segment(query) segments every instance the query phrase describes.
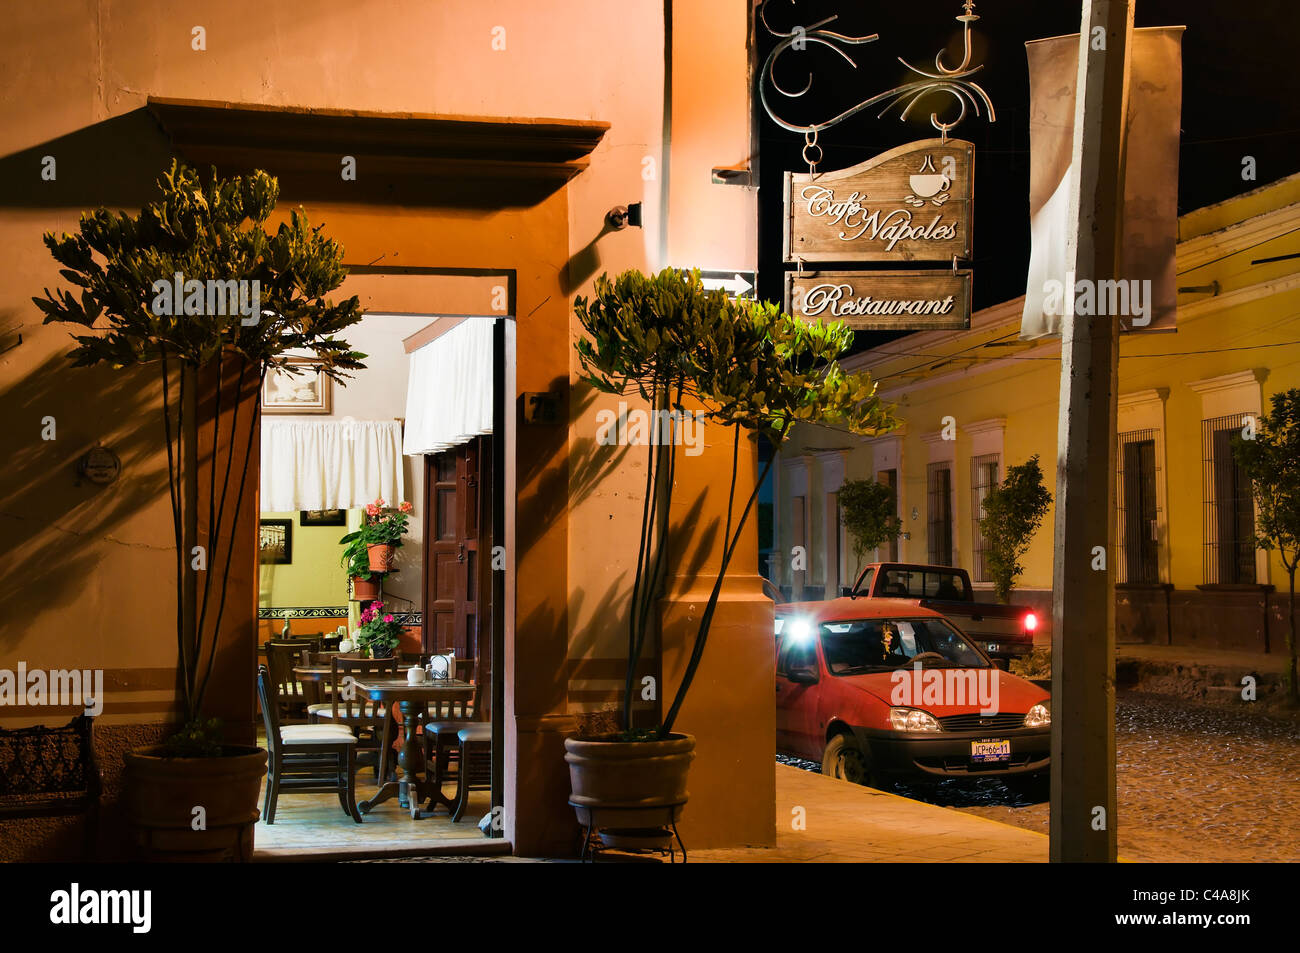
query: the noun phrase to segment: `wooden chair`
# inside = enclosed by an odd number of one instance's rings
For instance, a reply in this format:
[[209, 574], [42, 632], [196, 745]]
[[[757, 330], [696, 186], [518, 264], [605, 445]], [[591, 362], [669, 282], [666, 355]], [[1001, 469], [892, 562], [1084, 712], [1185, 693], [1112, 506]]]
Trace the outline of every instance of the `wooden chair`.
[[315, 650], [318, 652], [328, 652], [337, 651], [342, 640], [343, 636], [337, 633], [322, 635], [319, 639], [319, 647]]
[[485, 722], [475, 722], [460, 729], [457, 734], [459, 746], [459, 763], [457, 773], [456, 806], [452, 815], [452, 822], [459, 822], [467, 806], [470, 790], [491, 789], [492, 749], [492, 726]]
[[278, 700], [283, 718], [305, 717], [310, 699], [306, 686], [298, 680], [293, 671], [294, 666], [307, 664], [313, 651], [318, 651], [318, 644], [312, 639], [292, 639], [288, 640], [268, 640], [264, 645], [268, 671], [275, 688], [274, 697]]
[[308, 715], [315, 723], [325, 719], [331, 724], [345, 727], [356, 735], [368, 734], [368, 738], [359, 739], [359, 751], [375, 754], [373, 766], [377, 778], [382, 779], [386, 773], [388, 751], [395, 733], [395, 728], [387, 706], [371, 700], [343, 682], [348, 678], [363, 681], [367, 678], [396, 678], [398, 674], [398, 659], [362, 659], [331, 656], [330, 701], [309, 706]]
[[[481, 679], [474, 683], [473, 695], [467, 699], [453, 699], [430, 702], [423, 725], [422, 742], [426, 766], [433, 784], [439, 786], [459, 774], [460, 756], [459, 730], [476, 723], [477, 713], [483, 711], [481, 700], [484, 687]], [[463, 660], [457, 659], [457, 674], [460, 680], [469, 682], [476, 660]], [[456, 773], [450, 772], [453, 765], [457, 767]]]
[[274, 695], [274, 684], [266, 666], [259, 666], [258, 690], [267, 738], [268, 756], [268, 773], [263, 808], [263, 818], [268, 825], [274, 823], [278, 799], [282, 790], [306, 793], [336, 793], [345, 813], [357, 823], [362, 823], [355, 796], [356, 738], [349, 729], [334, 725], [301, 725], [281, 726], [278, 717], [278, 701]]
[[0, 729], [0, 819], [84, 815], [82, 850], [84, 859], [95, 859], [102, 789], [102, 773], [95, 758], [92, 716], [80, 714], [63, 727], [36, 726], [14, 729]]

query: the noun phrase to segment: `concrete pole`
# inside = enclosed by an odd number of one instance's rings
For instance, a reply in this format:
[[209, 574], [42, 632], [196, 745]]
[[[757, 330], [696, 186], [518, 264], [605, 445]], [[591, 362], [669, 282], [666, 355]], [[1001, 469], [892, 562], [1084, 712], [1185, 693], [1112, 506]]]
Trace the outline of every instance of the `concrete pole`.
[[[1063, 328], [1054, 551], [1052, 778], [1050, 817], [1050, 859], [1054, 862], [1114, 862], [1116, 857], [1115, 735], [1114, 730], [1115, 613], [1113, 573], [1118, 340], [1117, 315], [1076, 316], [1068, 303]], [[1072, 166], [1075, 171], [1066, 257], [1077, 283], [1116, 279], [1123, 198], [1124, 121], [1127, 93], [1127, 62], [1133, 30], [1133, 0], [1083, 0]], [[1072, 303], [1072, 288], [1066, 287], [1066, 301]]]

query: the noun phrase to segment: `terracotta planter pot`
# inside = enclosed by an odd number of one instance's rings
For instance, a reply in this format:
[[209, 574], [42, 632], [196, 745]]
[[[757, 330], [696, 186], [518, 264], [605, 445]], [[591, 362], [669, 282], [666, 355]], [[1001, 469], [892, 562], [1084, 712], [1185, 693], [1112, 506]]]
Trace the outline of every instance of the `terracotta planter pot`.
[[390, 572], [398, 548], [391, 544], [369, 544], [367, 548], [370, 572]]
[[[255, 823], [259, 819], [258, 800], [267, 761], [267, 751], [253, 746], [225, 746], [223, 758], [163, 758], [161, 746], [132, 749], [125, 756], [124, 802], [133, 842], [142, 859], [161, 861], [251, 861]], [[204, 830], [193, 830], [198, 807], [203, 809]]]
[[571, 785], [570, 800], [581, 824], [588, 825], [593, 819], [599, 827], [623, 828], [657, 827], [679, 816], [688, 796], [686, 782], [690, 764], [694, 758], [695, 738], [690, 734], [674, 733], [662, 741], [642, 742], [596, 741], [567, 738], [565, 759], [569, 766]]
[[352, 577], [352, 598], [356, 601], [373, 600], [379, 598], [381, 589], [380, 580], [373, 578], [365, 580], [359, 577]]

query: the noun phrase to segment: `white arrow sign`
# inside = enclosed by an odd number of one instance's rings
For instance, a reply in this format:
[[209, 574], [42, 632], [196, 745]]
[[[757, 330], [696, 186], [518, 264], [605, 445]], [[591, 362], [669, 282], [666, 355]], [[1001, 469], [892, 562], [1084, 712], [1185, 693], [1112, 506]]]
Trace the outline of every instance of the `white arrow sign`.
[[750, 293], [754, 288], [752, 281], [735, 272], [729, 277], [721, 276], [723, 273], [715, 273], [711, 275], [702, 273], [701, 280], [705, 290], [723, 290], [734, 297], [738, 297]]

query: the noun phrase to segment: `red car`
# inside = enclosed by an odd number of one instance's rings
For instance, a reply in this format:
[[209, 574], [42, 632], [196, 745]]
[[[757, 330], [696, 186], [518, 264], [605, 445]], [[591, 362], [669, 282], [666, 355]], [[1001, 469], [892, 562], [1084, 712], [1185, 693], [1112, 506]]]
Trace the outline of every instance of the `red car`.
[[1041, 687], [1000, 669], [944, 615], [906, 600], [841, 598], [822, 602], [777, 605], [777, 748], [784, 753], [822, 763], [822, 773], [873, 786], [904, 779], [937, 780], [954, 777], [997, 776], [1020, 782], [1015, 786], [1041, 792], [1047, 780], [1050, 754], [1050, 697]]

